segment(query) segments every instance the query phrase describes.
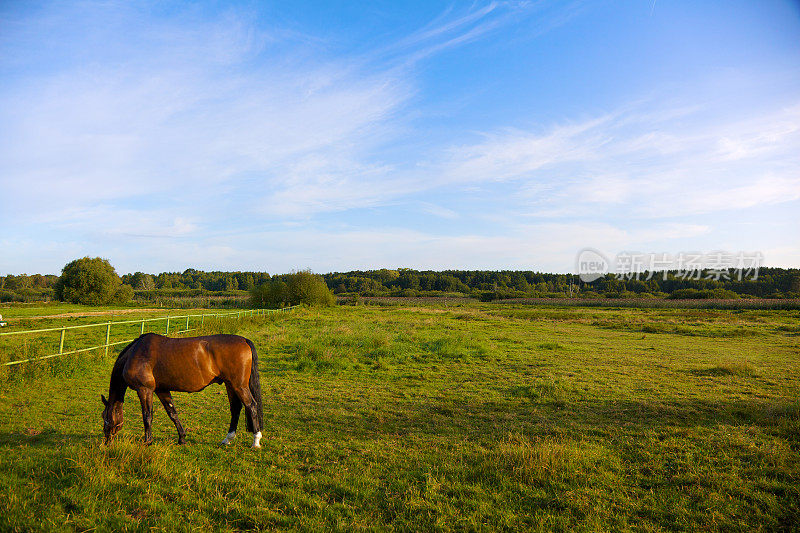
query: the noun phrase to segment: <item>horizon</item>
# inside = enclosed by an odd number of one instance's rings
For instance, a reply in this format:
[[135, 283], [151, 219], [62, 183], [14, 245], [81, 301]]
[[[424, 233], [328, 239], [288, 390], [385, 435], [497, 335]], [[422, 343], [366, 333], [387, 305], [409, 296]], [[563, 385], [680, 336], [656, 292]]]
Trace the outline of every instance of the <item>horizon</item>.
[[[343, 274], [353, 272], [375, 272], [384, 270], [398, 272], [405, 270], [438, 272], [455, 271], [465, 272], [469, 271], [500, 272], [530, 272], [547, 275], [563, 275], [580, 276], [575, 271], [549, 271], [530, 269], [481, 269], [449, 268], [436, 270], [430, 269], [417, 269], [410, 267], [379, 267], [370, 269], [333, 270], [324, 272], [311, 270], [312, 274], [323, 276], [335, 274]], [[260, 273], [267, 274], [271, 277], [292, 274], [301, 270], [295, 269], [283, 272], [260, 270], [204, 270], [188, 267], [182, 270], [164, 271], [159, 272], [151, 271], [136, 271], [124, 272], [116, 271], [119, 277], [138, 273], [156, 276], [160, 274], [182, 274], [191, 270], [207, 273], [217, 272], [222, 273]], [[23, 275], [30, 276], [36, 275], [49, 276], [60, 276], [61, 269], [57, 272], [28, 272], [17, 274], [0, 274], [0, 276], [10, 275], [17, 276]], [[661, 269], [657, 270], [644, 270], [638, 273], [642, 275], [652, 273], [653, 275], [678, 271], [676, 269]], [[800, 267], [784, 267], [769, 265], [759, 265], [758, 270], [780, 269], [787, 270], [796, 270]], [[618, 275], [614, 272], [610, 271], [605, 274]], [[712, 278], [702, 278], [704, 280]]]
[[600, 1], [447, 3], [413, 2], [331, 6], [323, 2], [217, 4], [84, 2], [42, 3], [5, 2], [0, 10], [0, 195], [0, 274], [59, 273], [67, 262], [85, 256], [107, 258], [119, 273], [205, 271], [288, 272], [307, 268], [320, 273], [406, 268], [418, 270], [517, 270], [574, 274], [577, 253], [590, 246], [610, 256], [621, 252], [666, 253], [730, 251], [763, 254], [763, 266], [800, 268], [800, 6], [792, 1], [732, 2], [723, 5], [648, 1], [619, 4]]

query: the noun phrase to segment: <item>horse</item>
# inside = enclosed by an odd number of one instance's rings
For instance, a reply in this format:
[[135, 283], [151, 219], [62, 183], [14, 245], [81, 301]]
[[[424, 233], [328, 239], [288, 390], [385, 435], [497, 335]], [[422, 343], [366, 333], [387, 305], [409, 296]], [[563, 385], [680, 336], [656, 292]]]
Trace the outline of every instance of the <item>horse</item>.
[[242, 405], [245, 407], [247, 430], [254, 434], [253, 448], [260, 448], [261, 430], [263, 426], [263, 409], [256, 348], [250, 340], [240, 336], [224, 334], [185, 338], [171, 338], [149, 332], [134, 340], [121, 351], [115, 362], [110, 379], [108, 400], [102, 395], [105, 444], [109, 442], [123, 426], [123, 404], [128, 387], [137, 392], [141, 404], [145, 444], [151, 445], [152, 397], [155, 392], [178, 431], [178, 444], [185, 444], [185, 431], [178, 418], [171, 392], [199, 392], [212, 383], [225, 384], [230, 406], [231, 418], [229, 430], [221, 444], [227, 446], [235, 437]]

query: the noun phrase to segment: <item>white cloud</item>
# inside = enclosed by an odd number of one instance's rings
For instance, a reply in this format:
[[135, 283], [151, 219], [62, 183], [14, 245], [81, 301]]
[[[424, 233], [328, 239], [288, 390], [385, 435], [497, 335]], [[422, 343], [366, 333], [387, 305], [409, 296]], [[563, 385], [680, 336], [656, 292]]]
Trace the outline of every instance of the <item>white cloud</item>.
[[687, 110], [638, 113], [636, 107], [581, 122], [555, 126], [544, 132], [513, 130], [487, 135], [484, 141], [452, 148], [440, 163], [429, 164], [438, 171], [440, 185], [471, 184], [482, 182], [505, 181], [517, 185], [524, 214], [557, 217], [589, 213], [604, 214], [622, 209], [638, 217], [661, 218], [748, 208], [797, 200], [800, 196], [800, 106], [790, 107], [736, 121], [704, 120]]
[[800, 127], [800, 105], [796, 105], [770, 117], [770, 121], [761, 123], [759, 128], [755, 130], [747, 123], [734, 127], [733, 135], [726, 135], [718, 139], [718, 153], [723, 160], [740, 160], [779, 154], [785, 150], [787, 145], [796, 147], [798, 134]]
[[597, 136], [598, 126], [609, 121], [608, 116], [581, 123], [558, 126], [543, 134], [531, 133], [518, 130], [512, 130], [497, 134], [486, 134], [486, 141], [476, 144], [453, 147], [446, 156], [441, 168], [442, 179], [450, 182], [497, 181], [530, 177], [533, 172], [551, 166], [571, 162], [595, 159], [599, 149], [606, 141], [603, 137]]
[[420, 206], [423, 212], [442, 218], [447, 219], [454, 220], [459, 218], [460, 216], [458, 212], [454, 210], [435, 204], [428, 202], [421, 202]]
[[[649, 248], [653, 241], [672, 241], [674, 249], [681, 249], [674, 241], [707, 233], [708, 228], [701, 225], [668, 223], [630, 231], [605, 223], [572, 223], [515, 224], [509, 226], [503, 235], [487, 235], [467, 232], [456, 236], [396, 228], [379, 230], [311, 231], [288, 232], [284, 234], [270, 234], [269, 241], [278, 243], [289, 242], [296, 244], [285, 248], [307, 250], [306, 254], [281, 254], [280, 260], [290, 262], [288, 267], [306, 266], [322, 271], [378, 268], [390, 266], [406, 266], [424, 269], [494, 269], [501, 265], [505, 268], [526, 269], [541, 269], [565, 272], [571, 270], [578, 250], [589, 245], [614, 253], [632, 247]], [[376, 250], [381, 250], [376, 258]]]
[[[695, 191], [690, 189], [682, 193], [673, 193], [670, 198], [675, 201], [675, 205], [669, 212], [669, 216], [709, 213], [726, 210], [738, 210], [765, 205], [791, 202], [800, 199], [800, 177], [778, 176], [754, 176], [751, 182], [711, 191], [700, 187]], [[654, 210], [656, 206], [649, 206], [649, 210]]]

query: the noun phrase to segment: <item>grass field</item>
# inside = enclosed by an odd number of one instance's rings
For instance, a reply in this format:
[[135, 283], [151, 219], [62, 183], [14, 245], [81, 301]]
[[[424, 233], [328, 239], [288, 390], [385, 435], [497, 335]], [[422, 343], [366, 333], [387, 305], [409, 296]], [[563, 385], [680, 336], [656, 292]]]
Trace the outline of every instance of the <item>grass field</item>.
[[236, 332], [252, 339], [260, 351], [266, 429], [260, 452], [249, 449], [250, 437], [242, 431], [232, 447], [219, 448], [229, 417], [224, 387], [212, 386], [198, 394], [175, 394], [176, 407], [188, 431], [186, 446], [177, 446], [175, 429], [159, 405], [155, 413], [153, 446], [141, 447], [142, 424], [136, 397], [129, 397], [122, 439], [103, 447], [100, 394], [106, 392], [113, 359], [94, 354], [7, 374], [0, 383], [0, 479], [5, 501], [0, 507], [0, 530], [247, 530], [270, 529], [337, 530], [792, 530], [800, 523], [800, 315], [799, 311], [534, 307], [514, 304], [464, 304], [446, 307], [348, 306], [206, 325], [206, 331]]

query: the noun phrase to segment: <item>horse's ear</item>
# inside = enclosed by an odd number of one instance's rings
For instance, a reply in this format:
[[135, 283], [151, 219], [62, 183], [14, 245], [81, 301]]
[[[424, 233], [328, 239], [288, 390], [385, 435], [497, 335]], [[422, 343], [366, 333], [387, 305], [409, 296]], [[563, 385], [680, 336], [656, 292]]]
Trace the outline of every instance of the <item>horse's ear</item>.
[[107, 406], [108, 404], [108, 402], [105, 397], [101, 394], [101, 400], [103, 403], [103, 404]]

